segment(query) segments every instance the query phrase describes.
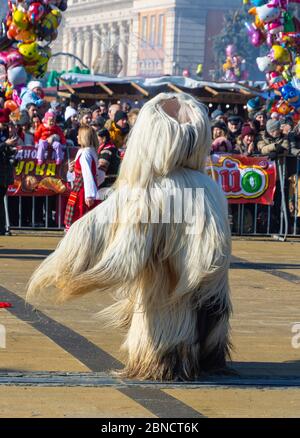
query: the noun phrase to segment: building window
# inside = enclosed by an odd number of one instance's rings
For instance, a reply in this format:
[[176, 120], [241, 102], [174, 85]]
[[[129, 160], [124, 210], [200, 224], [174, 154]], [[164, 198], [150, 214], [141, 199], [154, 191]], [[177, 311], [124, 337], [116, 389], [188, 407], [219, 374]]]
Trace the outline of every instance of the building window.
[[160, 14], [158, 20], [158, 37], [157, 46], [161, 48], [163, 47], [164, 39], [164, 15], [162, 14]]
[[142, 19], [142, 29], [141, 36], [142, 40], [141, 43], [141, 47], [145, 48], [146, 46], [147, 48], [148, 38], [148, 18], [147, 16], [143, 16]]
[[155, 46], [156, 36], [156, 16], [151, 16], [150, 27], [150, 43], [151, 47], [153, 47]]

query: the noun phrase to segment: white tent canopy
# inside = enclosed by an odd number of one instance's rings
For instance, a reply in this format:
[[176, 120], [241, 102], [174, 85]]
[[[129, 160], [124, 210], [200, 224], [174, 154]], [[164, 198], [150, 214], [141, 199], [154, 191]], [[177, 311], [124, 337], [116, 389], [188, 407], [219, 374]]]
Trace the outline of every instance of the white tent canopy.
[[[133, 82], [146, 89], [149, 88], [159, 87], [165, 85], [172, 84], [179, 87], [194, 89], [199, 88], [210, 87], [215, 89], [230, 90], [234, 90], [238, 91], [242, 89], [246, 91], [250, 89], [249, 88], [239, 83], [217, 82], [204, 81], [180, 76], [165, 76], [157, 78], [129, 77], [123, 77], [121, 78], [89, 74], [91, 75], [72, 73], [65, 73], [61, 78], [69, 83], [76, 84], [91, 82], [95, 83], [99, 82], [107, 84], [129, 84]], [[257, 86], [262, 83], [256, 83], [252, 86]]]

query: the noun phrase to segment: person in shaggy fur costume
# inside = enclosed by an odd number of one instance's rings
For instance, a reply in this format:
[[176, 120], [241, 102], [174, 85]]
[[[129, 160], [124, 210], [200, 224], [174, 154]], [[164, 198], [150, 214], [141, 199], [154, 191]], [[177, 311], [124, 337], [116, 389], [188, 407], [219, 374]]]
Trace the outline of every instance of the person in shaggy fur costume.
[[211, 145], [211, 127], [205, 107], [188, 94], [162, 94], [157, 96], [144, 105], [130, 134], [120, 173], [111, 193], [105, 201], [73, 225], [54, 253], [47, 258], [33, 275], [29, 283], [27, 297], [31, 299], [50, 286], [56, 287], [58, 300], [62, 302], [95, 291], [99, 293], [111, 292], [116, 302], [100, 313], [113, 325], [125, 331], [124, 349], [127, 354], [125, 368], [117, 374], [124, 378], [163, 380], [194, 380], [205, 373], [226, 372], [226, 360], [230, 354], [229, 323], [231, 304], [228, 278], [231, 250], [231, 241], [226, 198], [220, 188], [206, 173], [205, 168]]

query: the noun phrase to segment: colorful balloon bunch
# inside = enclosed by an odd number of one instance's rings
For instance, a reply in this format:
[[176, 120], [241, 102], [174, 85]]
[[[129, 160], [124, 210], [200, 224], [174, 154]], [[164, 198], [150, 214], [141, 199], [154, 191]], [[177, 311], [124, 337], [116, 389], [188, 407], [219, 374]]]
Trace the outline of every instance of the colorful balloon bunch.
[[300, 0], [244, 0], [245, 5], [250, 3], [253, 7], [248, 11], [254, 18], [254, 22], [251, 24], [246, 23], [250, 40], [255, 47], [259, 47], [265, 44], [269, 49], [269, 53], [265, 56], [257, 57], [257, 64], [260, 71], [265, 73], [268, 88], [273, 91], [273, 97], [268, 108], [270, 111], [285, 115], [291, 113], [297, 118], [300, 111], [300, 22], [290, 11], [289, 4], [294, 3], [300, 3]]
[[62, 18], [62, 12], [67, 9], [67, 0], [8, 0], [8, 7], [9, 11], [5, 20], [1, 23], [0, 34], [0, 88], [4, 92], [6, 101], [4, 106], [12, 111], [16, 111], [19, 107], [21, 102], [20, 97], [21, 90], [31, 78], [40, 78], [45, 75], [51, 55], [50, 43], [57, 38], [57, 31]]
[[238, 56], [236, 46], [232, 44], [227, 46], [226, 51], [226, 61], [223, 65], [223, 70], [225, 74], [223, 80], [231, 82], [236, 82], [242, 80], [247, 80], [249, 76], [249, 73], [246, 68], [246, 61], [242, 57]]

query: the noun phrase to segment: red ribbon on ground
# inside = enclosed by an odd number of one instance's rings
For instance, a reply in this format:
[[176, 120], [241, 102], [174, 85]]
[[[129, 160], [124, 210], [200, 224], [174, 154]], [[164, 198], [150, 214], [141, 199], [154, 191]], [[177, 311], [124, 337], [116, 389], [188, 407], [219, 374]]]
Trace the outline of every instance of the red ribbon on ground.
[[0, 302], [0, 308], [11, 308], [12, 306], [12, 304], [8, 302]]

